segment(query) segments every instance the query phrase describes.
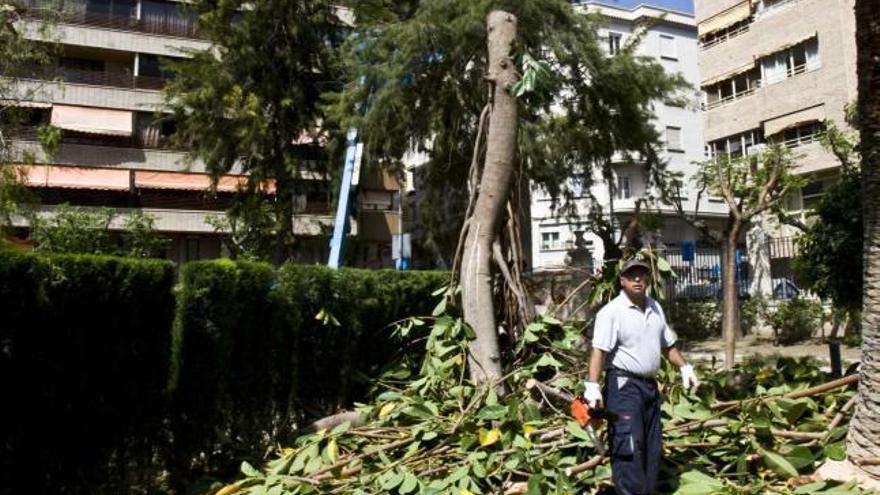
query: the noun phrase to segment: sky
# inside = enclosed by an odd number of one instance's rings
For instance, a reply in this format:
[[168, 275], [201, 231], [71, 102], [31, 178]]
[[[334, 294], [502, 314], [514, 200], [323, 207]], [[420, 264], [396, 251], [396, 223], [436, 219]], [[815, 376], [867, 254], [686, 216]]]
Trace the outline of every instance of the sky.
[[642, 5], [661, 8], [689, 14], [693, 15], [694, 9], [693, 4], [693, 0], [582, 0], [576, 3], [589, 3], [602, 4], [630, 10]]

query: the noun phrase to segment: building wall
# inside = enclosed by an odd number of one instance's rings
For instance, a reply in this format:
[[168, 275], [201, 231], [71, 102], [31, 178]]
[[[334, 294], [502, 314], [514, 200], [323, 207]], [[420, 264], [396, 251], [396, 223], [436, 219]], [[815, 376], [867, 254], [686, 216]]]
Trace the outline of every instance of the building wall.
[[[708, 110], [704, 114], [706, 142], [753, 129], [762, 129], [767, 121], [813, 107], [821, 107], [821, 115], [844, 126], [844, 106], [856, 98], [854, 21], [852, 0], [790, 0], [773, 8], [760, 12], [753, 10], [752, 19], [747, 32], [701, 51], [699, 56], [701, 81], [710, 81], [750, 64], [754, 64], [761, 55], [778, 51], [786, 46], [814, 35], [818, 38], [819, 65], [814, 69], [759, 88], [752, 94]], [[697, 20], [705, 20], [723, 9], [741, 2], [700, 0], [696, 2]], [[805, 170], [824, 168], [815, 152], [809, 149], [810, 160], [804, 162]]]
[[[622, 44], [627, 42], [636, 27], [646, 21], [650, 27], [638, 49], [638, 54], [656, 59], [669, 73], [679, 73], [696, 88], [699, 84], [697, 32], [693, 16], [687, 13], [661, 10], [643, 5], [630, 10], [588, 3], [580, 6], [588, 11], [601, 13], [602, 22], [598, 30], [601, 43], [605, 46], [610, 33], [622, 35]], [[532, 233], [531, 253], [532, 265], [536, 270], [564, 268], [569, 250], [573, 247], [577, 231], [584, 231], [583, 237], [595, 263], [602, 260], [605, 251], [600, 238], [587, 230], [584, 219], [563, 218], [554, 212], [552, 202], [543, 191], [533, 190], [531, 227]], [[669, 170], [682, 173], [688, 179], [698, 170], [695, 163], [703, 159], [704, 139], [699, 112], [699, 93], [690, 90], [686, 95], [689, 104], [683, 107], [670, 106], [658, 101], [655, 105], [655, 124], [665, 142], [668, 127], [677, 128], [681, 144], [662, 153]], [[644, 168], [640, 166], [620, 163], [613, 166], [615, 178], [625, 177], [629, 179], [630, 198], [613, 198], [605, 181], [597, 170], [593, 177], [595, 184], [591, 191], [605, 213], [614, 210], [614, 220], [621, 224], [634, 212], [636, 200], [649, 193]], [[684, 240], [696, 240], [699, 236], [694, 230], [675, 217], [673, 210], [668, 206], [654, 204], [654, 209], [659, 208], [664, 217], [664, 226], [651, 237], [655, 242], [669, 244]], [[726, 211], [724, 203], [703, 201], [699, 209], [711, 215], [719, 215]], [[683, 192], [687, 199], [683, 204], [686, 209], [693, 210], [696, 193], [689, 182]], [[545, 235], [558, 236], [558, 243], [547, 248]], [[585, 199], [578, 202], [579, 212], [587, 213], [589, 206]], [[674, 50], [668, 50], [670, 37]]]

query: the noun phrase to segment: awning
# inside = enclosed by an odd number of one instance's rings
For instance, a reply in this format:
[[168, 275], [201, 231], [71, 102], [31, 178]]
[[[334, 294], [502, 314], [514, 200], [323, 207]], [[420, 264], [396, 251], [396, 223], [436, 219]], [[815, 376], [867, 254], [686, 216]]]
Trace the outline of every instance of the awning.
[[[211, 177], [206, 174], [166, 172], [135, 171], [135, 186], [140, 188], [186, 190], [208, 190], [211, 186]], [[225, 192], [236, 191], [240, 184], [244, 184], [246, 179], [241, 176], [223, 176], [218, 180], [217, 187], [217, 191]]]
[[[177, 190], [192, 190], [205, 191], [211, 188], [211, 178], [209, 174], [167, 172], [135, 171], [135, 186], [139, 188]], [[218, 180], [216, 190], [220, 192], [234, 192], [245, 186], [247, 182], [247, 177], [239, 175], [223, 175]], [[274, 183], [270, 182], [264, 186], [263, 190], [270, 194], [275, 192]]]
[[721, 81], [729, 79], [738, 75], [749, 71], [755, 69], [755, 63], [753, 62], [746, 65], [736, 69], [707, 80], [701, 82], [701, 87], [712, 85]]
[[772, 55], [791, 47], [799, 44], [816, 37], [818, 35], [816, 31], [804, 36], [796, 38], [792, 41], [787, 42], [779, 46], [774, 47], [772, 50], [766, 51], [752, 57], [756, 60]]
[[62, 129], [95, 134], [118, 136], [131, 136], [133, 128], [133, 112], [129, 111], [77, 106], [59, 105], [55, 104], [52, 109], [51, 125]]
[[65, 167], [41, 165], [26, 165], [19, 167], [27, 173], [26, 184], [31, 187], [62, 188], [106, 190], [114, 190], [123, 191], [129, 189], [130, 177], [129, 170], [99, 168], [77, 167]]
[[824, 103], [816, 106], [804, 109], [768, 120], [764, 122], [764, 137], [773, 135], [783, 131], [786, 129], [810, 122], [821, 121], [827, 116], [825, 114]]
[[711, 17], [703, 21], [698, 24], [698, 35], [702, 36], [715, 31], [725, 28], [750, 17], [751, 13], [750, 1], [746, 0]]

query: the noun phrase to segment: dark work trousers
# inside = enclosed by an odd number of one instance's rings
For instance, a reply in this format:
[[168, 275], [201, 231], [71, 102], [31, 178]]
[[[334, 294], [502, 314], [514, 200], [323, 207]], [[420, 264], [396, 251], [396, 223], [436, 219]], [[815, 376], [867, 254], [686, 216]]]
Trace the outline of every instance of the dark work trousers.
[[621, 374], [611, 369], [607, 376], [605, 393], [607, 409], [617, 414], [619, 419], [609, 424], [609, 435], [613, 484], [618, 495], [648, 495], [654, 493], [662, 452], [662, 440], [660, 398], [656, 382], [649, 379], [627, 377], [623, 387], [619, 387]]

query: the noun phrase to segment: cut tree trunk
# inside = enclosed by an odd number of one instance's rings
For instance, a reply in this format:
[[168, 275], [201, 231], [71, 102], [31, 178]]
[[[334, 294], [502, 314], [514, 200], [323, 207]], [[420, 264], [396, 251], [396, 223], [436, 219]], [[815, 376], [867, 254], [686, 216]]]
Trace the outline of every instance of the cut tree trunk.
[[487, 15], [488, 51], [488, 79], [494, 86], [487, 138], [486, 156], [473, 213], [466, 224], [468, 229], [465, 241], [460, 275], [465, 322], [474, 330], [476, 337], [472, 343], [469, 361], [471, 378], [477, 383], [494, 383], [502, 390], [498, 382], [502, 375], [502, 367], [493, 299], [493, 275], [492, 264], [493, 244], [499, 232], [511, 188], [518, 127], [517, 100], [508, 92], [517, 79], [516, 69], [511, 54], [517, 34], [517, 20], [515, 16], [504, 11], [494, 10]]
[[[880, 457], [880, 145], [880, 66], [877, 62], [880, 58], [880, 0], [855, 0], [858, 88], [858, 107], [862, 163], [862, 192], [864, 228], [864, 278], [862, 334], [862, 359], [860, 369], [861, 376], [855, 413], [851, 421], [847, 437], [847, 449], [849, 460], [858, 465], [860, 460]], [[859, 467], [875, 478], [880, 478], [880, 466], [862, 463]]]
[[738, 298], [736, 279], [736, 251], [737, 239], [741, 228], [738, 222], [732, 226], [722, 247], [722, 259], [723, 267], [721, 271], [722, 283], [722, 333], [725, 344], [725, 369], [731, 369], [735, 363], [735, 349], [737, 336], [739, 332], [739, 321], [737, 313]]

